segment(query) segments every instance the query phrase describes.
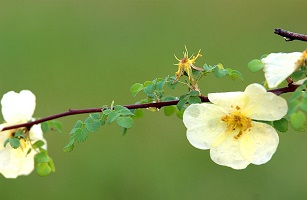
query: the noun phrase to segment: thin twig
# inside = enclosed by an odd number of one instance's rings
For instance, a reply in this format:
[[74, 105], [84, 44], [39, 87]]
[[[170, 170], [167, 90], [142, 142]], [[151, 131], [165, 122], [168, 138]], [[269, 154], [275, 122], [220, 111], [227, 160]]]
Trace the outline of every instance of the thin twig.
[[274, 33], [283, 37], [284, 37], [286, 41], [300, 40], [301, 41], [307, 41], [307, 35], [297, 33], [288, 31], [280, 28], [275, 28], [274, 31]]
[[[68, 116], [73, 115], [83, 114], [90, 113], [95, 113], [102, 112], [102, 108], [91, 108], [87, 109], [69, 109], [68, 111], [61, 113], [42, 118], [41, 118], [37, 120], [25, 123], [8, 126], [2, 129], [2, 131], [19, 128], [24, 127], [30, 129], [33, 125], [42, 123], [43, 122]], [[159, 109], [166, 106], [176, 105], [180, 101], [178, 100], [172, 100], [174, 101], [158, 102], [156, 103], [138, 104], [125, 105], [126, 108], [131, 109], [148, 108], [152, 107], [159, 108]], [[290, 84], [286, 87], [267, 91], [271, 92], [277, 95], [281, 95], [281, 94], [290, 92], [294, 92], [299, 85], [296, 85]], [[209, 101], [208, 97], [203, 96], [199, 97], [201, 98], [202, 102], [209, 102]]]

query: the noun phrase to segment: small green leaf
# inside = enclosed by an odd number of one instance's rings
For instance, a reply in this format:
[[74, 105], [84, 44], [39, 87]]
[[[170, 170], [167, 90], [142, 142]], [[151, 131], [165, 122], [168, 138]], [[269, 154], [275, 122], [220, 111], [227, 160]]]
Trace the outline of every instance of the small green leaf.
[[144, 86], [143, 88], [143, 84], [139, 83], [135, 83], [130, 89], [130, 91], [133, 97], [135, 97], [139, 92], [143, 90]]
[[47, 153], [47, 152], [39, 152], [41, 153], [37, 153], [34, 157], [35, 162], [40, 163], [47, 163], [51, 160], [50, 159]]
[[218, 67], [217, 66], [214, 70], [214, 73], [216, 77], [220, 78], [224, 77], [227, 73], [228, 71], [225, 69]]
[[159, 91], [163, 91], [163, 88], [165, 84], [166, 80], [163, 79], [163, 80], [157, 82], [156, 85], [156, 90]]
[[242, 81], [243, 81], [243, 77], [241, 73], [239, 71], [230, 69], [230, 68], [225, 69], [228, 71], [228, 74], [227, 74], [229, 78], [233, 79], [231, 80], [240, 79]]
[[144, 91], [146, 95], [150, 96], [154, 93], [155, 87], [156, 86], [152, 83], [148, 84], [144, 89]]
[[212, 66], [210, 66], [206, 64], [203, 65], [204, 72], [212, 72], [212, 70], [214, 70], [217, 66], [216, 65]]
[[53, 159], [49, 157], [50, 158], [49, 165], [51, 169], [52, 172], [55, 172], [55, 167]]
[[10, 138], [6, 139], [4, 143], [4, 147], [6, 147], [6, 145], [10, 142]]
[[16, 149], [20, 146], [20, 142], [18, 138], [11, 137], [10, 139], [9, 137], [9, 141], [12, 148]]
[[288, 123], [287, 119], [283, 118], [282, 119], [275, 121], [273, 121], [273, 125], [275, 129], [281, 132], [286, 132], [288, 129]]
[[41, 140], [39, 140], [35, 142], [32, 146], [34, 149], [39, 148], [41, 148], [45, 143]]
[[36, 166], [36, 170], [39, 176], [45, 176], [49, 175], [52, 171], [52, 170], [48, 163], [38, 163]]
[[306, 118], [305, 114], [301, 111], [297, 111], [299, 112], [292, 113], [290, 116], [290, 123], [291, 125], [294, 129], [299, 131], [304, 129], [304, 127], [306, 123]]
[[256, 59], [253, 60], [248, 63], [248, 67], [250, 71], [255, 72], [260, 70], [264, 68], [264, 64], [260, 61], [262, 60]]
[[71, 137], [68, 144], [63, 148], [64, 152], [71, 152], [74, 148], [74, 143], [75, 141], [73, 137]]
[[44, 122], [42, 123], [41, 124], [41, 128], [43, 132], [43, 133], [47, 133], [50, 129], [49, 128], [48, 122]]
[[107, 120], [108, 124], [109, 124], [117, 120], [118, 117], [120, 117], [120, 113], [116, 112], [112, 111], [114, 112], [111, 112], [108, 116]]
[[88, 137], [88, 132], [90, 132], [86, 129], [78, 129], [75, 131], [74, 138], [76, 142], [84, 142]]
[[168, 86], [170, 89], [173, 89], [177, 86], [178, 82], [177, 80], [175, 83], [173, 83], [176, 77], [175, 76], [171, 76], [169, 79]]
[[170, 116], [176, 112], [177, 110], [176, 106], [168, 106], [164, 107], [164, 113], [166, 116]]
[[136, 119], [141, 118], [144, 114], [142, 110], [143, 109], [136, 109], [134, 112], [134, 116]]
[[199, 95], [199, 91], [193, 91], [195, 90], [189, 92], [190, 97], [191, 96], [198, 96]]
[[190, 96], [188, 100], [189, 103], [192, 104], [201, 103], [201, 101], [200, 97], [196, 96]]
[[25, 138], [25, 133], [24, 135], [23, 130], [18, 130], [14, 135], [15, 138]]
[[303, 99], [302, 100], [300, 104], [300, 108], [304, 111], [307, 112], [307, 98], [305, 98]]
[[130, 117], [119, 117], [116, 121], [118, 125], [124, 128], [127, 128], [128, 129], [132, 127], [133, 125], [133, 119]]
[[188, 101], [186, 98], [184, 98], [180, 100], [179, 101], [177, 104], [178, 111], [179, 109], [180, 111], [183, 107]]
[[126, 134], [128, 129], [123, 127], [121, 127], [121, 131], [122, 135], [125, 135]]
[[85, 128], [90, 132], [95, 132], [103, 125], [102, 121], [93, 121], [89, 123], [87, 123], [85, 124]]

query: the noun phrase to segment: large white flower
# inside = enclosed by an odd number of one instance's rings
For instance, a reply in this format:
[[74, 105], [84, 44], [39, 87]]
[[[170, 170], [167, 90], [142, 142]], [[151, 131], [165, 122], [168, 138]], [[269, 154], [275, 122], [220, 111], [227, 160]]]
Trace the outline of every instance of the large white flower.
[[189, 105], [183, 115], [183, 121], [187, 129], [187, 137], [189, 141], [194, 147], [205, 150], [210, 148], [210, 155], [212, 160], [218, 164], [236, 169], [244, 169], [251, 163], [258, 165], [263, 164], [269, 161], [276, 150], [279, 142], [279, 138], [277, 133], [274, 128], [267, 124], [251, 120], [257, 120], [272, 121], [281, 119], [287, 112], [287, 104], [284, 99], [272, 93], [267, 92], [264, 87], [258, 84], [251, 84], [242, 92], [212, 93], [208, 95], [209, 100], [214, 104], [206, 103]]
[[277, 86], [294, 72], [304, 65], [306, 65], [307, 54], [307, 50], [306, 50], [302, 53], [303, 52], [282, 53], [272, 53], [270, 54], [266, 57], [261, 60], [264, 64], [264, 69], [265, 77], [269, 87], [272, 88], [278, 87]]
[[[33, 171], [34, 167], [34, 158], [35, 152], [34, 150], [27, 154], [29, 149], [31, 148], [31, 144], [39, 140], [46, 142], [43, 135], [40, 125], [34, 125], [27, 134], [29, 134], [29, 139], [24, 139], [20, 138], [20, 144], [19, 148], [15, 149], [10, 146], [9, 142], [4, 148], [4, 142], [9, 138], [14, 136], [16, 129], [4, 131], [0, 131], [0, 172], [4, 177], [9, 178], [15, 178], [20, 175], [28, 175]], [[35, 109], [35, 97], [33, 93], [27, 90], [24, 90], [18, 93], [11, 91], [3, 95], [1, 102], [2, 107], [2, 111], [3, 117], [6, 123], [0, 125], [0, 130], [7, 126], [10, 126], [15, 124], [29, 122], [27, 121], [31, 120]]]

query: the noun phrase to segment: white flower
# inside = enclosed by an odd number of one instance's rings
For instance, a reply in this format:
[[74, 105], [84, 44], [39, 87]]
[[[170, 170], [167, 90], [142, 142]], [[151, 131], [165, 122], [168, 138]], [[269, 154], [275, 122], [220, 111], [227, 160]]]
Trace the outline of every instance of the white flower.
[[[0, 131], [0, 172], [4, 177], [9, 178], [15, 178], [20, 175], [28, 175], [33, 171], [34, 167], [34, 159], [35, 151], [33, 150], [27, 155], [28, 151], [31, 147], [31, 144], [39, 140], [46, 142], [43, 135], [40, 125], [34, 125], [28, 133], [31, 143], [30, 143], [29, 139], [24, 139], [20, 138], [20, 144], [19, 148], [15, 149], [11, 147], [9, 143], [4, 147], [4, 142], [9, 138], [13, 136], [17, 129], [4, 131]], [[18, 93], [11, 91], [3, 95], [1, 102], [2, 107], [2, 111], [3, 117], [6, 123], [0, 125], [0, 130], [7, 126], [10, 126], [15, 124], [29, 122], [27, 121], [31, 120], [35, 109], [35, 97], [33, 93], [27, 90], [24, 90]]]
[[277, 86], [294, 72], [307, 63], [305, 60], [307, 57], [307, 52], [306, 50], [302, 53], [303, 52], [282, 53], [272, 53], [270, 54], [266, 57], [261, 60], [264, 64], [264, 71], [266, 80], [268, 84], [269, 88], [273, 88], [277, 87]]
[[212, 160], [218, 164], [236, 169], [244, 169], [251, 163], [258, 165], [263, 164], [269, 161], [276, 150], [279, 142], [279, 138], [277, 133], [274, 128], [267, 124], [251, 120], [258, 120], [271, 121], [281, 119], [287, 112], [287, 102], [282, 98], [266, 91], [264, 87], [258, 84], [251, 84], [242, 92], [212, 93], [208, 95], [209, 100], [214, 104], [206, 103], [189, 105], [183, 114], [183, 121], [187, 129], [187, 137], [189, 141], [194, 147], [205, 150], [210, 148], [210, 155]]

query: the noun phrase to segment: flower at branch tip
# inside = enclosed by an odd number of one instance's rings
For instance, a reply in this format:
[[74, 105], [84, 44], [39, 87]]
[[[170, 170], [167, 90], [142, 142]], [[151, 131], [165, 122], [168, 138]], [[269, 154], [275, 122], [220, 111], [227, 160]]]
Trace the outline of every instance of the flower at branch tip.
[[175, 72], [176, 77], [173, 82], [174, 83], [179, 80], [180, 77], [184, 75], [184, 71], [187, 74], [190, 81], [192, 80], [192, 68], [199, 71], [201, 71], [204, 69], [196, 67], [194, 64], [195, 63], [197, 58], [202, 56], [200, 53], [200, 49], [197, 55], [195, 56], [192, 55], [190, 58], [188, 55], [188, 51], [186, 47], [185, 48], [186, 52], [183, 52], [183, 57], [182, 59], [178, 59], [174, 54], [175, 58], [180, 62], [178, 64], [174, 64], [174, 65], [178, 65], [178, 69], [176, 73]]
[[300, 67], [305, 66], [307, 65], [307, 50], [306, 50], [302, 52], [282, 53], [272, 53], [270, 54], [266, 57], [261, 60], [263, 62], [264, 66], [264, 71], [266, 80], [268, 84], [269, 88], [273, 88], [277, 87], [277, 86], [294, 72], [298, 70]]
[[[27, 90], [24, 90], [18, 93], [11, 91], [4, 94], [1, 100], [2, 111], [3, 117], [6, 122], [0, 125], [0, 172], [4, 177], [9, 178], [15, 178], [20, 175], [27, 175], [31, 173], [34, 169], [34, 156], [36, 152], [34, 150], [29, 153], [29, 150], [33, 147], [30, 145], [39, 140], [41, 140], [46, 144], [40, 125], [34, 125], [30, 130], [25, 132], [27, 137], [23, 138], [18, 138], [20, 143], [19, 147], [15, 149], [8, 143], [4, 146], [5, 141], [10, 138], [14, 137], [14, 135], [18, 129], [14, 129], [10, 130], [2, 131], [4, 127], [13, 125], [21, 123], [25, 123], [32, 119], [32, 116], [34, 112], [36, 103], [35, 102], [35, 95], [31, 92]], [[46, 149], [46, 146], [42, 147]]]
[[244, 92], [237, 92], [215, 93], [208, 94], [208, 98], [213, 104], [209, 103], [195, 104], [188, 106], [183, 115], [183, 121], [187, 129], [187, 137], [189, 141], [194, 147], [205, 150], [210, 148], [210, 157], [217, 164], [230, 167], [234, 169], [244, 169], [251, 163], [256, 165], [260, 165], [269, 161], [275, 152], [279, 142], [279, 138], [275, 129], [268, 124], [252, 120], [272, 121], [281, 119], [287, 112], [287, 102], [282, 98], [272, 93], [266, 91], [264, 87], [258, 84], [252, 84], [247, 86]]

